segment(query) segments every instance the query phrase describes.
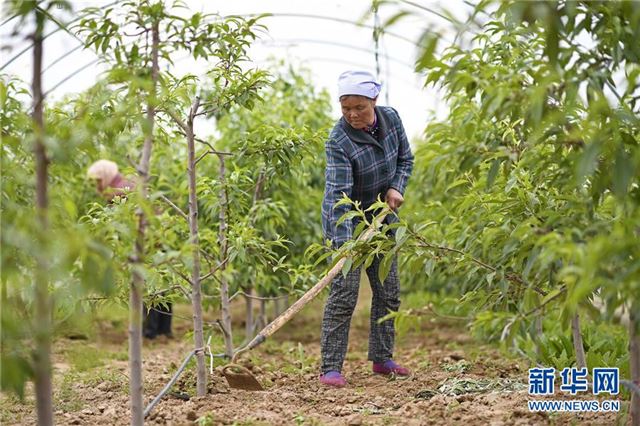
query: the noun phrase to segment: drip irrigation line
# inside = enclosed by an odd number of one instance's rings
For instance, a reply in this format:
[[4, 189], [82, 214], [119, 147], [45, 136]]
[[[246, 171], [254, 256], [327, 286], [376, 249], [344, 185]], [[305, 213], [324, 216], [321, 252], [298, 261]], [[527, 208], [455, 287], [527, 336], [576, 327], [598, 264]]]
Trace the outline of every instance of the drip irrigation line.
[[630, 380], [626, 380], [622, 379], [621, 378], [620, 383], [627, 387], [630, 391], [634, 392], [639, 398], [640, 396], [640, 387]]
[[237, 291], [229, 298], [229, 302], [239, 295], [241, 295], [247, 298], [255, 300], [267, 301], [272, 300], [277, 300], [284, 299], [289, 297], [289, 295], [275, 296], [256, 296], [245, 293], [247, 292], [241, 291]]

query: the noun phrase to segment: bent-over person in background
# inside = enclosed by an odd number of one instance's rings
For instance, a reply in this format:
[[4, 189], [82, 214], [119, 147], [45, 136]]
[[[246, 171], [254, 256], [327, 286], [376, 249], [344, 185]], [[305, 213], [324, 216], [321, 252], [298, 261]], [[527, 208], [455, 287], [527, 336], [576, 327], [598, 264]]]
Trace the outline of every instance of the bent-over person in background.
[[[92, 164], [89, 168], [87, 174], [88, 178], [95, 180], [97, 189], [101, 196], [109, 202], [112, 202], [116, 196], [125, 197], [129, 193], [135, 189], [134, 183], [120, 174], [117, 164], [112, 161], [101, 159]], [[143, 334], [145, 338], [153, 339], [159, 335], [165, 335], [172, 338], [171, 324], [172, 316], [172, 305], [169, 301], [168, 303], [154, 307], [144, 307], [145, 316], [143, 326]]]

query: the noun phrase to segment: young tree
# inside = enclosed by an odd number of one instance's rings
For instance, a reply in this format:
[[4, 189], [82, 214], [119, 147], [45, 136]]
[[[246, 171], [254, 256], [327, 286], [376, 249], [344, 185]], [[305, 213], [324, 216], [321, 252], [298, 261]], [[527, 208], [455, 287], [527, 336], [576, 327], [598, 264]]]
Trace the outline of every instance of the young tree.
[[[197, 13], [183, 17], [176, 14], [162, 2], [146, 2], [139, 4], [125, 2], [125, 12], [118, 22], [111, 18], [112, 10], [94, 11], [102, 25], [97, 25], [97, 19], [84, 19], [79, 26], [87, 35], [86, 44], [95, 46], [107, 55], [108, 61], [114, 65], [110, 76], [118, 83], [125, 82], [139, 89], [150, 91], [146, 114], [148, 119], [142, 126], [145, 136], [145, 144], [142, 151], [139, 172], [143, 178], [142, 187], [146, 187], [150, 154], [150, 140], [153, 136], [154, 124], [152, 118], [161, 119], [160, 127], [165, 136], [177, 125], [177, 134], [187, 137], [188, 216], [175, 204], [163, 196], [180, 215], [188, 219], [190, 239], [186, 246], [190, 254], [190, 277], [177, 273], [191, 284], [191, 299], [194, 315], [194, 336], [197, 359], [197, 394], [204, 395], [206, 391], [206, 373], [204, 359], [204, 341], [202, 320], [200, 242], [196, 164], [211, 152], [208, 148], [196, 157], [194, 122], [199, 115], [211, 118], [221, 114], [234, 105], [251, 105], [259, 88], [266, 83], [264, 71], [243, 71], [238, 63], [246, 60], [246, 49], [254, 38], [257, 19], [224, 18]], [[209, 82], [193, 76], [175, 77], [169, 71], [160, 73], [158, 69], [158, 57], [172, 66], [172, 56], [181, 51], [187, 51], [194, 60], [215, 58], [218, 62], [208, 73]], [[148, 194], [146, 190], [140, 194], [141, 210], [136, 249], [143, 250], [144, 234], [148, 212], [145, 205]], [[138, 31], [138, 41], [148, 40], [142, 53], [137, 42], [128, 50], [123, 41], [128, 30]], [[130, 294], [141, 295], [139, 287], [142, 269], [133, 265], [134, 283]], [[139, 77], [151, 75], [151, 86], [147, 86]], [[132, 323], [141, 316], [132, 307]], [[177, 149], [164, 160], [174, 162]], [[142, 251], [134, 258], [142, 267]], [[141, 307], [141, 298], [130, 301]], [[186, 118], [179, 113], [189, 108]], [[219, 269], [223, 269], [225, 263], [221, 258]], [[138, 403], [132, 400], [138, 414]], [[151, 72], [144, 71], [147, 66], [151, 66]], [[166, 116], [156, 118], [156, 112]], [[131, 346], [140, 347], [137, 340]], [[138, 92], [129, 90], [136, 96]], [[180, 6], [177, 2], [172, 8]]]
[[[77, 124], [64, 120], [57, 106], [46, 103], [46, 94], [43, 90], [43, 59], [45, 32], [47, 26], [66, 31], [66, 26], [58, 16], [71, 8], [67, 2], [9, 2], [8, 9], [17, 21], [17, 28], [26, 24], [35, 28], [32, 36], [33, 70], [31, 93], [17, 80], [2, 75], [2, 169], [3, 173], [2, 202], [2, 388], [15, 390], [22, 398], [26, 379], [34, 378], [39, 424], [53, 424], [50, 351], [52, 336], [56, 327], [54, 313], [74, 308], [60, 294], [89, 291], [108, 292], [111, 287], [109, 254], [100, 242], [90, 237], [82, 227], [76, 226], [78, 202], [71, 194], [78, 194], [73, 174], [69, 151], [75, 148], [86, 150], [89, 146], [65, 138]], [[33, 298], [25, 290], [25, 283], [33, 285]], [[30, 212], [35, 206], [36, 214]]]
[[[438, 36], [428, 31], [423, 38], [424, 43], [417, 62], [419, 70], [426, 73], [425, 83], [441, 86], [451, 109], [446, 120], [430, 124], [425, 132], [427, 140], [417, 148], [416, 174], [403, 215], [423, 226], [406, 229], [408, 282], [422, 279], [416, 272], [423, 269], [430, 278], [431, 289], [445, 289], [461, 296], [465, 306], [475, 312], [475, 329], [511, 345], [516, 336], [529, 336], [538, 314], [561, 319], [564, 331], [573, 328], [573, 357], [578, 366], [598, 367], [603, 357], [583, 351], [584, 323], [580, 331], [580, 322], [591, 309], [591, 298], [597, 294], [605, 300], [609, 314], [622, 305], [632, 306], [639, 293], [637, 231], [640, 220], [639, 114], [640, 110], [640, 48], [636, 39], [640, 33], [640, 5], [633, 2], [484, 2], [479, 3], [472, 17], [484, 21], [468, 48], [453, 44], [438, 54]], [[637, 327], [630, 327], [631, 366], [618, 364], [622, 375], [631, 374], [631, 381], [638, 381], [633, 341], [637, 341]], [[631, 413], [637, 413], [638, 399], [634, 394]]]
[[[50, 235], [49, 208], [49, 192], [48, 185], [50, 160], [45, 142], [46, 136], [43, 83], [42, 79], [44, 40], [44, 33], [47, 22], [57, 21], [49, 14], [55, 3], [69, 9], [67, 2], [12, 2], [8, 6], [9, 12], [16, 15], [21, 23], [27, 22], [29, 17], [33, 18], [33, 32], [29, 37], [32, 41], [32, 76], [31, 91], [32, 101], [32, 124], [30, 134], [33, 139], [33, 155], [35, 162], [35, 215], [37, 219], [34, 230], [35, 244], [34, 300], [32, 317], [35, 345], [33, 353], [33, 374], [35, 381], [36, 404], [39, 424], [52, 426], [53, 420], [51, 367], [51, 347], [53, 299], [49, 290], [49, 277], [51, 265], [49, 242]], [[3, 283], [3, 299], [6, 299], [6, 289]]]
[[36, 2], [34, 10], [36, 28], [33, 35], [34, 44], [33, 51], [33, 75], [32, 86], [34, 131], [35, 141], [34, 152], [36, 164], [36, 214], [38, 218], [39, 230], [39, 245], [42, 251], [36, 260], [35, 287], [35, 319], [39, 326], [36, 330], [36, 345], [34, 366], [38, 420], [41, 425], [53, 425], [51, 366], [50, 354], [51, 350], [51, 325], [52, 301], [49, 294], [48, 269], [48, 261], [46, 257], [47, 237], [49, 225], [48, 216], [48, 161], [46, 149], [44, 142], [45, 134], [43, 109], [44, 105], [42, 82], [43, 34], [46, 19], [45, 13]]
[[[303, 256], [307, 247], [321, 238], [320, 220], [318, 206], [322, 198], [324, 168], [316, 159], [323, 154], [324, 137], [332, 123], [330, 101], [326, 92], [320, 92], [310, 84], [311, 78], [306, 70], [298, 70], [275, 63], [270, 68], [277, 70], [272, 85], [261, 92], [263, 100], [252, 109], [236, 109], [219, 119], [220, 143], [222, 149], [239, 153], [230, 159], [230, 168], [249, 178], [240, 182], [239, 190], [231, 191], [230, 229], [232, 233], [230, 252], [234, 261], [230, 264], [231, 276], [231, 294], [245, 293], [246, 315], [245, 334], [250, 341], [259, 326], [266, 326], [266, 302], [273, 299], [280, 300], [287, 294], [301, 294], [308, 284], [315, 281], [312, 267]], [[265, 241], [283, 239], [290, 242], [285, 249], [276, 245], [265, 247], [257, 237]], [[254, 291], [260, 296], [260, 315], [253, 319], [253, 309]], [[262, 257], [267, 252], [272, 259]]]

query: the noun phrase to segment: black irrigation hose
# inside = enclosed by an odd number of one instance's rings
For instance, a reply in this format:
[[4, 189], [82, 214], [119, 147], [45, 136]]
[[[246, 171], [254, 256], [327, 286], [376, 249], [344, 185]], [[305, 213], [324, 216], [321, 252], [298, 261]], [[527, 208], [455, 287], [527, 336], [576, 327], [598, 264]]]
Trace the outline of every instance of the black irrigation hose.
[[633, 382], [629, 380], [620, 380], [620, 383], [627, 387], [630, 391], [634, 392], [639, 398], [640, 396], [640, 386], [637, 385]]
[[200, 351], [205, 349], [203, 348], [192, 350], [187, 356], [180, 367], [171, 379], [165, 386], [159, 394], [148, 404], [143, 413], [143, 418], [146, 418], [154, 407], [170, 389], [175, 383], [179, 377], [186, 367], [188, 363], [195, 354], [200, 350]]

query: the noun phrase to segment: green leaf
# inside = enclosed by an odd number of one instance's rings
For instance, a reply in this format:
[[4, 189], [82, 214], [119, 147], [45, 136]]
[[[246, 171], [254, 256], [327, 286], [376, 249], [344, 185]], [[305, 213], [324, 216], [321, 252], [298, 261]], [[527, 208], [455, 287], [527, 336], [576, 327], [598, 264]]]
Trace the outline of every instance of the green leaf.
[[391, 252], [386, 254], [380, 263], [378, 274], [378, 278], [383, 284], [389, 273], [395, 256]]
[[420, 51], [419, 56], [416, 62], [415, 71], [420, 72], [429, 69], [436, 63], [434, 54], [436, 50], [440, 37], [439, 34], [435, 33], [428, 29], [422, 36], [421, 42], [419, 44], [421, 50]]
[[486, 187], [487, 190], [490, 190], [493, 185], [501, 164], [502, 160], [497, 158], [493, 160], [492, 164], [487, 176]]
[[322, 255], [315, 261], [313, 267], [317, 266], [322, 262], [334, 254], [332, 251], [328, 251]]
[[597, 160], [601, 147], [601, 143], [599, 139], [597, 139], [588, 144], [587, 145], [579, 161], [577, 169], [577, 176], [579, 181], [582, 181], [586, 177], [590, 176], [596, 168]]
[[2, 369], [1, 380], [2, 388], [15, 392], [21, 400], [24, 398], [24, 390], [26, 382], [34, 376], [33, 370], [28, 360], [18, 354], [11, 351], [3, 351], [2, 356]]
[[352, 210], [344, 214], [338, 219], [337, 224], [337, 225], [341, 225], [344, 221], [350, 220], [356, 217], [360, 216], [360, 212]]
[[353, 259], [350, 257], [346, 259], [342, 267], [342, 274], [345, 279], [347, 275], [350, 271], [353, 263]]
[[612, 171], [613, 173], [613, 190], [616, 195], [621, 198], [626, 196], [630, 184], [635, 172], [635, 168], [633, 163], [630, 159], [624, 148], [620, 146], [617, 151], [615, 159], [615, 163]]

